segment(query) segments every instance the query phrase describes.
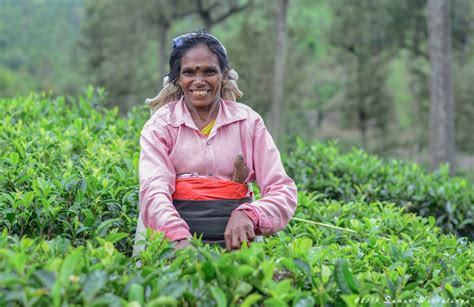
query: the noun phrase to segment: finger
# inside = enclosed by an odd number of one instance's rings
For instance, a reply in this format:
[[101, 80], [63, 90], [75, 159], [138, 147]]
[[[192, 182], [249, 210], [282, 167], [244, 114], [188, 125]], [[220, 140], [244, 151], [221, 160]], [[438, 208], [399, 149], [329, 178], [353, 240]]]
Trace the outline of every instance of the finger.
[[227, 231], [227, 229], [224, 236], [225, 240], [226, 250], [231, 251], [232, 249], [232, 233]]
[[255, 235], [253, 229], [253, 227], [249, 225], [245, 225], [244, 228], [244, 235], [242, 236], [241, 245], [244, 241], [246, 242], [246, 246], [249, 247], [251, 246], [251, 242], [253, 242]]
[[234, 230], [232, 238], [232, 249], [239, 249], [240, 247], [240, 238], [241, 232], [240, 228], [238, 228]]
[[246, 233], [247, 231], [247, 236], [250, 241], [253, 241], [255, 238], [255, 234], [253, 226], [248, 226], [247, 230]]

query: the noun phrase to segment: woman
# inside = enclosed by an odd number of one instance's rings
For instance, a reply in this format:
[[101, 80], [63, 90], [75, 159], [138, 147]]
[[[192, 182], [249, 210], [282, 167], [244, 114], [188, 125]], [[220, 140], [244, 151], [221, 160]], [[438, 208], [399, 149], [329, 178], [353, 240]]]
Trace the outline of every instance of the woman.
[[[189, 245], [189, 239], [196, 233], [202, 236], [203, 241], [219, 243], [229, 250], [239, 249], [243, 241], [252, 242], [256, 235], [269, 235], [285, 227], [295, 211], [297, 198], [295, 184], [285, 173], [278, 151], [260, 116], [250, 108], [234, 101], [242, 95], [237, 86], [237, 74], [229, 68], [226, 49], [216, 38], [206, 32], [192, 32], [173, 39], [173, 49], [169, 60], [170, 71], [164, 82], [164, 87], [157, 97], [146, 100], [152, 109], [152, 115], [141, 132], [141, 152], [139, 164], [140, 190], [140, 209], [139, 224], [163, 232], [169, 239], [177, 242], [176, 249]], [[254, 180], [261, 189], [261, 199], [254, 201], [249, 186]], [[139, 225], [137, 232], [143, 228]]]

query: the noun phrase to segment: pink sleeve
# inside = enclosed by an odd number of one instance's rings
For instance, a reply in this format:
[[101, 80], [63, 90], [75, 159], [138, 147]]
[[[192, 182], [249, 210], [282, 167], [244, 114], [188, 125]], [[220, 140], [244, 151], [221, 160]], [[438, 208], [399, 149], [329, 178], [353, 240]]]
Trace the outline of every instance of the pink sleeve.
[[140, 141], [141, 150], [139, 164], [140, 192], [139, 191], [140, 209], [144, 225], [158, 231], [164, 232], [167, 238], [171, 240], [180, 240], [191, 236], [188, 226], [185, 221], [181, 219], [172, 202], [172, 197], [175, 187], [175, 170], [169, 158], [170, 149], [167, 145], [167, 137], [166, 133], [151, 125], [146, 125], [142, 131]]
[[261, 188], [261, 199], [257, 200], [250, 204], [244, 204], [239, 206], [237, 210], [243, 210], [252, 220], [258, 224], [256, 228], [257, 234], [272, 234], [284, 228], [292, 217], [296, 209], [297, 203], [297, 191], [295, 183], [286, 173], [282, 164], [279, 151], [274, 143], [272, 138], [265, 126], [262, 119], [258, 116], [253, 136], [253, 166], [255, 173], [257, 185]]
[[242, 208], [240, 207], [235, 210], [240, 210], [244, 212], [251, 220], [255, 229], [258, 229], [258, 216], [256, 212], [252, 209], [248, 208]]

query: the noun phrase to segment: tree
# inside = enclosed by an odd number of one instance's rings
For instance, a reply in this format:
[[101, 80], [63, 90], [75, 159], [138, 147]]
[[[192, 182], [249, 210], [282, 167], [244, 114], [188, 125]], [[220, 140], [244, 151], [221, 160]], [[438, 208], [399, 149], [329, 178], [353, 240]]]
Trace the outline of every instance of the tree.
[[275, 53], [273, 69], [273, 84], [272, 93], [271, 116], [271, 130], [274, 138], [277, 142], [281, 138], [281, 134], [283, 130], [283, 123], [281, 120], [281, 116], [283, 108], [285, 83], [285, 72], [288, 50], [288, 36], [287, 15], [289, 0], [279, 0], [276, 9], [276, 28]]
[[[86, 15], [81, 30], [82, 37], [80, 45], [84, 55], [85, 61], [86, 73], [93, 77], [92, 82], [107, 89], [111, 105], [120, 105], [123, 112], [148, 96], [155, 95], [157, 88], [156, 84], [161, 82], [162, 77], [168, 72], [167, 63], [170, 48], [169, 35], [177, 21], [191, 15], [202, 14], [198, 9], [198, 3], [202, 3], [202, 9], [210, 15], [206, 22], [211, 25], [221, 22], [232, 15], [245, 9], [249, 2], [243, 3], [239, 0], [228, 0], [224, 2], [215, 1], [187, 0], [170, 1], [166, 0], [142, 0], [138, 2], [131, 0], [113, 0], [94, 1], [88, 0], [86, 4]], [[152, 48], [154, 53], [153, 59], [149, 59]], [[190, 29], [188, 24], [186, 31]]]
[[194, 6], [189, 6], [189, 2], [185, 0], [176, 0], [172, 1], [164, 0], [156, 0], [152, 1], [148, 0], [141, 0], [140, 7], [144, 10], [144, 14], [146, 17], [147, 22], [149, 22], [150, 28], [155, 29], [158, 37], [158, 67], [160, 75], [164, 76], [167, 72], [167, 61], [169, 54], [168, 50], [169, 48], [169, 32], [173, 22], [197, 12]]
[[243, 2], [239, 0], [228, 0], [224, 1], [214, 0], [195, 0], [196, 9], [197, 13], [203, 22], [204, 26], [207, 31], [211, 31], [213, 26], [224, 21], [230, 17], [235, 14], [243, 11], [249, 7], [250, 0]]
[[366, 0], [354, 2], [335, 1], [331, 3], [335, 17], [332, 28], [329, 34], [332, 43], [339, 52], [340, 61], [344, 66], [347, 75], [343, 89], [345, 98], [339, 106], [347, 126], [356, 126], [360, 132], [362, 146], [368, 148], [369, 132], [374, 131], [381, 132], [384, 142], [387, 138], [387, 133], [393, 108], [393, 101], [385, 86], [386, 82], [389, 59], [393, 54], [392, 47], [389, 41], [387, 28], [389, 24], [388, 13], [386, 7], [386, 1], [371, 1]]
[[195, 0], [191, 3], [187, 0], [177, 0], [173, 1], [165, 0], [141, 0], [140, 7], [144, 10], [144, 14], [152, 29], [155, 29], [158, 37], [158, 64], [160, 75], [164, 76], [168, 71], [167, 66], [167, 62], [169, 55], [169, 32], [174, 22], [196, 13], [203, 21], [206, 28], [209, 32], [214, 25], [222, 22], [233, 15], [244, 10], [249, 6], [249, 1], [242, 4], [235, 0], [219, 1], [213, 1], [209, 3], [204, 3], [207, 1], [199, 0]]
[[427, 20], [428, 24], [429, 55], [431, 67], [430, 79], [431, 83], [430, 94], [431, 98], [430, 117], [430, 144], [431, 166], [434, 169], [438, 168], [441, 163], [448, 163], [450, 167], [450, 172], [454, 174], [455, 164], [455, 146], [454, 123], [454, 101], [452, 87], [452, 73], [451, 66], [452, 58], [451, 45], [450, 8], [450, 0], [428, 0], [428, 16]]
[[81, 34], [80, 47], [83, 52], [83, 58], [85, 62], [85, 73], [89, 75], [95, 85], [105, 87], [110, 94], [108, 104], [112, 106], [122, 106], [121, 110], [125, 111], [135, 105], [137, 100], [142, 98], [137, 96], [140, 92], [145, 82], [139, 82], [137, 76], [140, 60], [147, 45], [147, 32], [143, 31], [145, 24], [142, 10], [135, 3], [128, 0], [106, 0], [97, 2], [89, 0], [86, 4], [86, 16], [81, 28]]

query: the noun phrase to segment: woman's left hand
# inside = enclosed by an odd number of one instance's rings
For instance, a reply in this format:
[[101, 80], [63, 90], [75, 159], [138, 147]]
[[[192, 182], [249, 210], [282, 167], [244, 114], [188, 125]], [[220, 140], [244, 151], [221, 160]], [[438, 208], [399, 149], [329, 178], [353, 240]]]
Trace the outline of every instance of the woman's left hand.
[[188, 239], [184, 239], [177, 241], [177, 243], [174, 248], [176, 249], [174, 250], [180, 250], [185, 248], [191, 245]]
[[244, 241], [251, 242], [254, 240], [255, 236], [254, 228], [252, 220], [242, 211], [234, 211], [230, 217], [224, 234], [226, 245], [226, 249], [229, 251], [237, 249], [240, 249], [241, 245]]

